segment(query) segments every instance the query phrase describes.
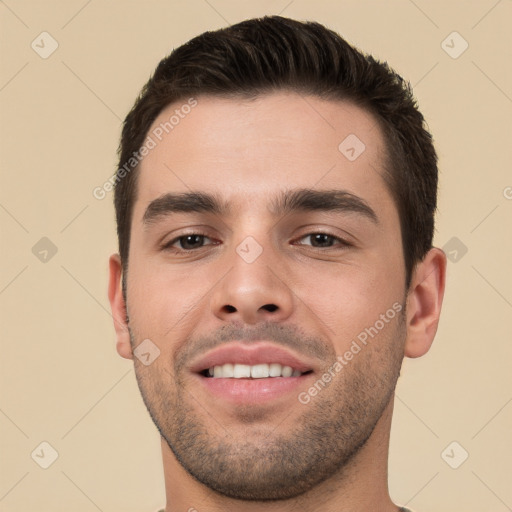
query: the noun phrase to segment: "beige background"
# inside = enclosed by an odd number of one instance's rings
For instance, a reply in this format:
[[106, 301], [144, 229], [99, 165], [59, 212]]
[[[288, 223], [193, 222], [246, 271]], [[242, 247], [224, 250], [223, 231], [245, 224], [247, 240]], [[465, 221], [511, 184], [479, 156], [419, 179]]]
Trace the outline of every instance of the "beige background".
[[[510, 373], [512, 342], [512, 197], [511, 150], [512, 88], [512, 1], [331, 1], [280, 0], [270, 1], [210, 0], [168, 1], [74, 0], [70, 1], [0, 0], [2, 70], [0, 78], [1, 134], [0, 230], [2, 235], [0, 274], [1, 345], [0, 356], [0, 511], [152, 512], [165, 503], [159, 438], [140, 397], [131, 363], [117, 356], [106, 292], [107, 257], [117, 249], [111, 193], [101, 202], [91, 195], [115, 170], [120, 124], [156, 63], [173, 48], [197, 34], [254, 16], [277, 14], [323, 22], [360, 47], [390, 62], [411, 83], [436, 140], [440, 161], [440, 198], [435, 242], [453, 251], [441, 324], [433, 349], [422, 360], [406, 361], [397, 394], [390, 455], [390, 488], [393, 499], [420, 512], [499, 512], [512, 510], [511, 469], [512, 391]], [[456, 30], [470, 46], [455, 60], [442, 49], [441, 42]], [[60, 46], [45, 60], [30, 46], [46, 30]], [[44, 263], [34, 245], [47, 236], [59, 251]], [[45, 440], [60, 454], [47, 470], [37, 464], [51, 453], [37, 447]], [[470, 456], [457, 470], [448, 466], [460, 460], [463, 448]], [[453, 440], [460, 444], [444, 458], [441, 453]], [[455, 52], [463, 41], [447, 39]]]

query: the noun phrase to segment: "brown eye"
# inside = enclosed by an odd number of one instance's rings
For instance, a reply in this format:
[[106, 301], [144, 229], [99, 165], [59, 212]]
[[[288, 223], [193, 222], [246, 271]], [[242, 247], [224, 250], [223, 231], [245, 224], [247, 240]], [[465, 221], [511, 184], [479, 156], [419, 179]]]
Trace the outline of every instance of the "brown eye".
[[203, 246], [206, 237], [204, 235], [194, 234], [190, 234], [192, 235], [187, 235], [179, 237], [176, 241], [180, 244], [181, 248], [185, 250], [191, 250], [199, 248]]
[[211, 239], [205, 235], [198, 233], [192, 233], [177, 237], [162, 246], [163, 250], [175, 252], [191, 252], [202, 248], [207, 245], [214, 245]]
[[309, 240], [310, 243], [303, 243], [300, 245], [308, 245], [314, 248], [329, 248], [335, 246], [335, 245], [343, 247], [346, 246], [350, 246], [350, 244], [344, 240], [336, 236], [326, 233], [319, 232], [317, 233], [311, 233], [302, 237], [300, 240]]
[[307, 235], [309, 236], [311, 241], [311, 245], [315, 247], [329, 247], [333, 245], [336, 238], [332, 236], [324, 233], [316, 233], [318, 234]]

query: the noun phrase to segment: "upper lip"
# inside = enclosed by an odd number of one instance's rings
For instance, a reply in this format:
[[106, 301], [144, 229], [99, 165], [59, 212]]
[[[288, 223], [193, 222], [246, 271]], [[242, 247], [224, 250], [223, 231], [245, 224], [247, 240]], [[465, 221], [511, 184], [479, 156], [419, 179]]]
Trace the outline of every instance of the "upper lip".
[[192, 363], [190, 367], [191, 371], [198, 373], [217, 365], [222, 365], [228, 363], [237, 364], [253, 365], [265, 363], [278, 363], [284, 366], [289, 366], [302, 372], [313, 370], [313, 365], [309, 362], [290, 352], [290, 351], [269, 342], [261, 341], [255, 342], [251, 340], [250, 345], [239, 342], [230, 342], [214, 349], [208, 352]]

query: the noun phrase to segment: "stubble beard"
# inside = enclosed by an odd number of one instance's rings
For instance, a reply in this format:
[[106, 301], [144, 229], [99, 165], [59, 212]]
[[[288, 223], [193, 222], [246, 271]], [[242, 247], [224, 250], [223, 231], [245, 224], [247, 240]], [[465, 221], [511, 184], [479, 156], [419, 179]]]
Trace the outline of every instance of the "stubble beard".
[[[402, 312], [387, 339], [373, 340], [379, 347], [366, 347], [308, 404], [298, 404], [301, 408], [276, 422], [264, 407], [239, 408], [233, 415], [235, 428], [216, 419], [211, 404], [199, 404], [188, 387], [184, 367], [175, 367], [173, 373], [164, 368], [152, 373], [144, 372], [140, 365], [136, 364], [137, 381], [145, 404], [156, 427], [183, 468], [198, 481], [219, 494], [235, 499], [257, 501], [284, 500], [298, 497], [330, 478], [342, 477], [356, 455], [369, 439], [376, 425], [393, 396], [402, 363], [405, 331]], [[129, 329], [133, 347], [136, 338]]]

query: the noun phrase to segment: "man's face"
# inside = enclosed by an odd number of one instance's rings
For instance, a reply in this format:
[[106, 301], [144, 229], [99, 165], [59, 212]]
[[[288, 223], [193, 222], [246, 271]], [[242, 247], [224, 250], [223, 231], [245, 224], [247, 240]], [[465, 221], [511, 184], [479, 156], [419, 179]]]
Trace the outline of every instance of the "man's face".
[[[144, 401], [159, 431], [183, 467], [198, 480], [224, 495], [244, 499], [283, 499], [299, 495], [341, 470], [366, 442], [391, 399], [401, 365], [405, 335], [403, 318], [405, 273], [398, 213], [383, 180], [384, 140], [374, 118], [352, 104], [284, 93], [261, 96], [254, 101], [198, 97], [196, 106], [160, 141], [153, 135], [156, 144], [141, 164], [133, 215], [127, 281], [127, 306], [132, 347], [149, 338], [161, 353], [149, 366], [135, 358], [135, 370]], [[212, 212], [212, 201], [197, 202], [197, 196], [169, 203], [161, 198], [166, 194], [194, 193], [212, 196], [220, 206]], [[182, 104], [173, 104], [161, 113], [148, 134], [171, 117]], [[319, 198], [318, 193], [338, 191], [334, 196]], [[208, 367], [221, 366], [211, 378]], [[233, 378], [247, 371], [255, 377]], [[263, 377], [271, 370], [281, 376]]]

